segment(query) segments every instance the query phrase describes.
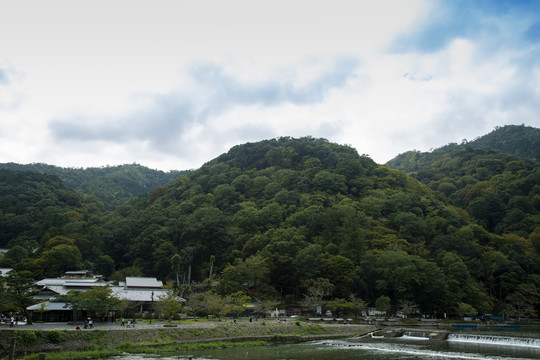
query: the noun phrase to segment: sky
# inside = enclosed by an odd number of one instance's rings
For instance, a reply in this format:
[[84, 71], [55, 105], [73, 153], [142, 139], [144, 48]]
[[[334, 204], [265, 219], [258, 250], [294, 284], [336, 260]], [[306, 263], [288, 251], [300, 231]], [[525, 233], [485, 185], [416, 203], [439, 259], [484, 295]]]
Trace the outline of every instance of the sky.
[[96, 167], [136, 163], [161, 171], [195, 169], [236, 145], [284, 136], [325, 138], [339, 144], [347, 144], [381, 164], [408, 150], [425, 151], [487, 134], [496, 127], [517, 123], [540, 128], [540, 1], [472, 0], [334, 0], [330, 1], [260, 0], [113, 0], [0, 0], [0, 162], [44, 163], [65, 167]]

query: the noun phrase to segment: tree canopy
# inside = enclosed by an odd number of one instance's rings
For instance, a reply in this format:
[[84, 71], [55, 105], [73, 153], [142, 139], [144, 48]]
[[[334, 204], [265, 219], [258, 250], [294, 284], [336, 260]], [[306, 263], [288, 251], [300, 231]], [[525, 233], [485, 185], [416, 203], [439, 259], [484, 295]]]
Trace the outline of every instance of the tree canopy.
[[[29, 271], [36, 277], [78, 266], [106, 271], [114, 278], [129, 275], [156, 276], [171, 283], [205, 284], [190, 303], [192, 308], [202, 307], [206, 299], [213, 303], [212, 312], [218, 314], [248, 296], [252, 302], [326, 303], [337, 311], [357, 311], [367, 305], [396, 309], [403, 308], [456, 315], [480, 312], [503, 313], [512, 303], [514, 313], [531, 314], [538, 309], [537, 289], [540, 285], [540, 220], [540, 171], [536, 159], [503, 153], [490, 149], [453, 145], [428, 155], [413, 153], [400, 158], [409, 163], [410, 174], [376, 163], [368, 157], [359, 155], [353, 148], [310, 137], [297, 139], [285, 137], [237, 146], [200, 168], [110, 210], [93, 212], [83, 196], [78, 203], [70, 190], [56, 178], [43, 178], [44, 184], [55, 183], [48, 191], [62, 191], [49, 215], [50, 221], [33, 234], [37, 213], [28, 209], [34, 203], [10, 205], [8, 194], [0, 218], [0, 225], [12, 230], [14, 216], [26, 216], [20, 231], [10, 232], [3, 241], [10, 249], [0, 263]], [[68, 255], [70, 263], [57, 263], [50, 271], [45, 267], [56, 254]], [[20, 173], [10, 172], [5, 186], [21, 186]], [[223, 304], [212, 298], [217, 293], [230, 298]], [[529, 304], [519, 299], [532, 299]]]

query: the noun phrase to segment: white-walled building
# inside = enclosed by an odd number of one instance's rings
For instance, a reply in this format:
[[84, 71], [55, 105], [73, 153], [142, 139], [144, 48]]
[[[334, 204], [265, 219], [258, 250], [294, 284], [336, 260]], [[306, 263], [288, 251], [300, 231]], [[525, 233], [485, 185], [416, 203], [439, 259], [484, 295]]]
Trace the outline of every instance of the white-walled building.
[[[159, 298], [167, 295], [167, 289], [162, 289], [163, 283], [155, 278], [151, 277], [127, 277], [125, 282], [121, 282], [117, 285], [112, 284], [104, 280], [101, 275], [94, 275], [89, 271], [86, 270], [66, 272], [64, 276], [57, 278], [48, 278], [35, 282], [36, 288], [39, 293], [34, 297], [39, 303], [26, 308], [32, 312], [33, 319], [48, 321], [69, 321], [73, 320], [73, 311], [71, 311], [69, 304], [54, 301], [58, 295], [66, 295], [69, 291], [74, 290], [85, 291], [95, 287], [109, 287], [112, 291], [111, 295], [120, 299], [127, 301], [128, 305], [126, 311], [134, 313], [148, 311], [151, 307], [153, 302], [159, 301]], [[185, 301], [185, 300], [179, 297], [179, 301]]]

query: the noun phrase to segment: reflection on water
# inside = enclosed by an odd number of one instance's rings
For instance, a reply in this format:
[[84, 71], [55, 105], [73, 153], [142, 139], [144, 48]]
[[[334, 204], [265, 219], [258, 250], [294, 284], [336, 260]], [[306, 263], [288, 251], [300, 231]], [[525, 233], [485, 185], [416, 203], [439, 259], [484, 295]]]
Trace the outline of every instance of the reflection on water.
[[[540, 359], [540, 340], [503, 336], [481, 335], [466, 335], [460, 334], [456, 336], [452, 335], [448, 341], [429, 341], [424, 338], [409, 336], [398, 338], [370, 338], [339, 340], [328, 340], [299, 344], [247, 347], [194, 351], [168, 355], [160, 358], [161, 360], [178, 359], [211, 360], [254, 359], [269, 360], [332, 360], [336, 359], [345, 360], [365, 360], [369, 359], [380, 360], [415, 359], [435, 360], [440, 359], [500, 360], [517, 359]], [[144, 356], [130, 355], [115, 359], [133, 359], [137, 360], [158, 358], [154, 356]]]

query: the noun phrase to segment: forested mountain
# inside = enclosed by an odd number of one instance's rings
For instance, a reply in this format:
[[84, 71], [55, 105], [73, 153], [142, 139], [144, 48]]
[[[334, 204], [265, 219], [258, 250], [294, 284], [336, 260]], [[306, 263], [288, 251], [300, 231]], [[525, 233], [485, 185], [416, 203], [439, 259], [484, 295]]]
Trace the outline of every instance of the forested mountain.
[[[445, 161], [449, 158], [448, 154], [457, 149], [487, 149], [507, 154], [515, 155], [514, 159], [528, 158], [533, 159], [540, 159], [540, 129], [526, 126], [509, 125], [502, 127], [496, 127], [495, 130], [488, 134], [477, 138], [470, 142], [464, 139], [460, 145], [453, 143], [443, 146], [430, 152], [410, 151], [401, 154], [386, 163], [389, 166], [394, 169], [401, 170], [407, 173], [412, 173], [422, 170], [427, 167], [431, 167], [435, 168], [445, 165]], [[507, 160], [511, 159], [506, 154]]]
[[[31, 172], [25, 172], [0, 169], [0, 247], [12, 247], [16, 245], [22, 245], [29, 251], [38, 247], [38, 241], [48, 230], [65, 225], [70, 217], [82, 220], [81, 210], [83, 206], [77, 194], [72, 190], [66, 187], [57, 176], [48, 175]], [[92, 208], [97, 205], [93, 203], [88, 207]]]
[[[389, 166], [406, 172], [440, 194], [452, 204], [466, 210], [480, 224], [489, 231], [499, 234], [514, 234], [527, 239], [540, 225], [540, 164], [538, 159], [513, 154], [536, 154], [540, 153], [540, 130], [522, 126], [508, 126], [497, 129], [491, 133], [472, 142], [448, 145], [428, 153], [412, 151], [402, 154], [388, 162]], [[502, 152], [496, 149], [506, 149], [513, 153]], [[509, 147], [512, 143], [516, 146]]]
[[524, 157], [540, 159], [540, 129], [521, 125], [508, 125], [501, 127], [496, 127], [494, 131], [484, 136], [478, 138], [467, 144], [474, 148], [491, 148], [499, 151]]
[[82, 196], [89, 195], [95, 196], [104, 204], [105, 208], [110, 209], [125, 202], [130, 199], [147, 194], [154, 188], [172, 182], [178, 176], [189, 172], [187, 171], [172, 171], [166, 172], [150, 169], [137, 164], [131, 164], [127, 165], [87, 168], [65, 168], [39, 163], [22, 165], [14, 163], [1, 163], [0, 168], [23, 171], [29, 171], [58, 176], [64, 183], [68, 187], [74, 190]]
[[[519, 158], [490, 150], [456, 147], [477, 159], [473, 167], [481, 179], [468, 174], [465, 154], [456, 172], [462, 171], [461, 196], [455, 206], [448, 200], [456, 191], [443, 195], [444, 186], [429, 187], [402, 172], [374, 162], [369, 157], [359, 156], [355, 149], [331, 143], [325, 139], [306, 138], [281, 138], [235, 146], [228, 152], [165, 186], [158, 186], [149, 195], [134, 199], [109, 211], [94, 214], [84, 205], [68, 209], [80, 215], [68, 217], [69, 221], [52, 227], [38, 239], [39, 248], [22, 259], [13, 257], [10, 250], [0, 265], [30, 270], [36, 278], [59, 275], [63, 271], [84, 267], [112, 278], [133, 275], [155, 276], [170, 283], [177, 277], [201, 283], [223, 295], [241, 292], [255, 300], [276, 299], [284, 304], [307, 304], [315, 298], [344, 303], [353, 299], [362, 299], [372, 305], [387, 299], [395, 309], [417, 309], [423, 312], [456, 315], [491, 312], [532, 316], [538, 311], [540, 279], [540, 229], [534, 227], [539, 213], [537, 160]], [[510, 198], [507, 203], [519, 208], [528, 220], [512, 223], [513, 207], [505, 216], [507, 223], [500, 231], [498, 218], [487, 218], [484, 223], [473, 218], [486, 209], [493, 210], [491, 192], [496, 199], [504, 185]], [[439, 165], [453, 167], [454, 155]], [[181, 256], [177, 267], [170, 263], [175, 253]], [[53, 255], [66, 261], [52, 263]], [[495, 153], [500, 164], [489, 156]], [[481, 193], [485, 203], [475, 198]], [[479, 159], [484, 159], [483, 166], [477, 166]]]

